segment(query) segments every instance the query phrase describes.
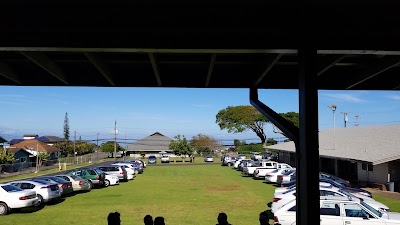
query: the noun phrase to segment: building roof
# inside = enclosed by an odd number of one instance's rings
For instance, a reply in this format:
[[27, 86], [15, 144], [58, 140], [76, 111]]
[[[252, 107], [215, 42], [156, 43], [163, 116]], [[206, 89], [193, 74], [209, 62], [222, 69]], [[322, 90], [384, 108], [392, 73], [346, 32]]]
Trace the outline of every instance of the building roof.
[[[298, 68], [298, 49], [311, 43], [318, 51], [318, 89], [339, 90], [400, 90], [400, 85], [398, 81], [400, 49], [400, 33], [397, 1], [378, 0], [372, 3], [353, 1], [323, 1], [316, 4], [301, 2], [245, 0], [216, 2], [212, 1], [132, 1], [128, 3], [80, 4], [78, 9], [73, 1], [64, 1], [62, 12], [57, 5], [38, 0], [41, 4], [18, 4], [16, 0], [3, 7], [2, 17], [7, 18], [7, 24], [2, 27], [2, 40], [0, 59], [3, 65], [0, 78], [0, 85], [45, 86], [145, 87], [218, 88], [298, 89], [299, 84], [297, 80]], [[119, 15], [103, 17], [113, 11]]]
[[7, 148], [7, 151], [14, 153], [14, 154], [17, 153], [17, 152], [22, 150], [25, 151], [25, 149], [24, 148], [14, 147], [9, 147], [11, 148]]
[[127, 151], [163, 151], [170, 152], [173, 151], [169, 149], [169, 145], [172, 140], [158, 132], [156, 132], [134, 143], [127, 146]]
[[18, 143], [10, 146], [11, 147], [21, 148], [28, 149], [36, 150], [37, 147], [38, 149], [38, 151], [41, 152], [45, 152], [49, 153], [56, 152], [62, 151], [61, 150], [53, 146], [48, 145], [45, 143], [35, 139], [28, 139], [30, 140], [25, 140]]
[[[319, 133], [319, 154], [322, 156], [364, 161], [373, 163], [375, 165], [395, 160], [400, 159], [400, 125], [387, 125], [383, 126], [364, 126], [360, 127], [338, 128], [335, 129], [335, 138], [334, 140], [333, 129], [326, 130]], [[268, 149], [273, 149], [291, 152], [295, 152], [295, 146], [293, 141], [267, 146]]]

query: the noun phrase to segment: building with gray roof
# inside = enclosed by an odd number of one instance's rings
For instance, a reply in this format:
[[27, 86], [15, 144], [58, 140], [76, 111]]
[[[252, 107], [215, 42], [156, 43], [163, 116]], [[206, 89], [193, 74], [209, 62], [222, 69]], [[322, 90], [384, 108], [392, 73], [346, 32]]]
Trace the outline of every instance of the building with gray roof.
[[[364, 181], [370, 183], [379, 183], [396, 182], [400, 183], [400, 125], [386, 125], [382, 126], [366, 126], [330, 129], [319, 132], [319, 150], [320, 160], [319, 165], [321, 171], [331, 173], [343, 178], [353, 181]], [[295, 146], [293, 141], [272, 145], [266, 148], [273, 150], [278, 150], [280, 160], [295, 165]]]
[[161, 152], [172, 154], [174, 153], [173, 150], [169, 149], [169, 145], [172, 140], [171, 138], [167, 137], [162, 134], [158, 132], [156, 132], [127, 146], [126, 153], [128, 156], [134, 154], [142, 154], [140, 153], [149, 154], [158, 154]]

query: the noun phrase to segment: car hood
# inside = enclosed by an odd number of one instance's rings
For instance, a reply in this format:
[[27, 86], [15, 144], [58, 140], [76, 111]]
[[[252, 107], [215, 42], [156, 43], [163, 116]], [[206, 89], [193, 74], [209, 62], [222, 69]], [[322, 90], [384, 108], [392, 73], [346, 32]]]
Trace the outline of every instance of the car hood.
[[400, 220], [400, 213], [396, 212], [384, 212], [386, 213], [382, 213], [382, 219], [387, 220]]

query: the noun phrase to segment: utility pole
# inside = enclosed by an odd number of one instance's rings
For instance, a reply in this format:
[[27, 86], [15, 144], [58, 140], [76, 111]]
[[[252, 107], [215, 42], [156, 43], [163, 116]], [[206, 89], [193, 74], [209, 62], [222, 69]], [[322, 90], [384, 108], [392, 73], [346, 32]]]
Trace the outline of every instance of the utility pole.
[[333, 114], [333, 145], [334, 145], [333, 147], [334, 151], [336, 147], [335, 138], [335, 112], [337, 108], [338, 107], [334, 104], [330, 105], [327, 107], [330, 108], [332, 110]]
[[350, 113], [346, 112], [341, 112], [344, 116], [344, 128], [348, 127], [347, 126], [348, 116], [346, 116]]
[[76, 164], [76, 131], [74, 131], [74, 141], [73, 150], [74, 160], [74, 164]]
[[114, 161], [116, 161], [116, 147], [117, 149], [116, 144], [116, 132], [117, 134], [116, 125], [117, 123], [115, 119], [114, 134]]
[[100, 160], [98, 158], [98, 156], [99, 149], [98, 142], [99, 137], [98, 139], [99, 133], [97, 133], [96, 143], [97, 142], [96, 146], [97, 144], [96, 149], [97, 147], [96, 154], [96, 161]]
[[126, 128], [125, 130], [125, 151], [123, 153], [123, 161], [125, 161], [125, 156], [127, 148], [127, 144], [126, 133]]
[[39, 147], [37, 146], [39, 146], [37, 143], [36, 148], [36, 169], [35, 173], [38, 173], [39, 169], [38, 171], [39, 165], [38, 166], [39, 161]]

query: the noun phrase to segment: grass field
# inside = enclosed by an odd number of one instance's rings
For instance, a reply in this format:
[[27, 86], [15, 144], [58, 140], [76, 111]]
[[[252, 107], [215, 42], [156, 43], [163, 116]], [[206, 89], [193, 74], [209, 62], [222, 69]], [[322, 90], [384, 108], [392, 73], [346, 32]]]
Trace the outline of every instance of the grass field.
[[[241, 177], [240, 173], [229, 167], [222, 167], [218, 164], [202, 164], [198, 165], [188, 165], [148, 166], [143, 174], [139, 174], [133, 181], [123, 182], [119, 185], [101, 189], [95, 189], [90, 192], [78, 194], [64, 199], [64, 201], [49, 205], [37, 210], [21, 210], [0, 218], [0, 225], [31, 224], [52, 225], [56, 224], [107, 225], [106, 218], [109, 212], [117, 211], [121, 213], [122, 224], [143, 224], [142, 219], [146, 214], [150, 214], [154, 217], [162, 216], [166, 219], [166, 223], [172, 225], [208, 225], [217, 223], [216, 218], [219, 212], [226, 212], [230, 223], [239, 225], [258, 224], [258, 214], [267, 209], [266, 204], [271, 201], [275, 187], [260, 180], [254, 180], [249, 177]], [[391, 207], [392, 211], [400, 211], [398, 200], [391, 199], [375, 195], [377, 200]]]

